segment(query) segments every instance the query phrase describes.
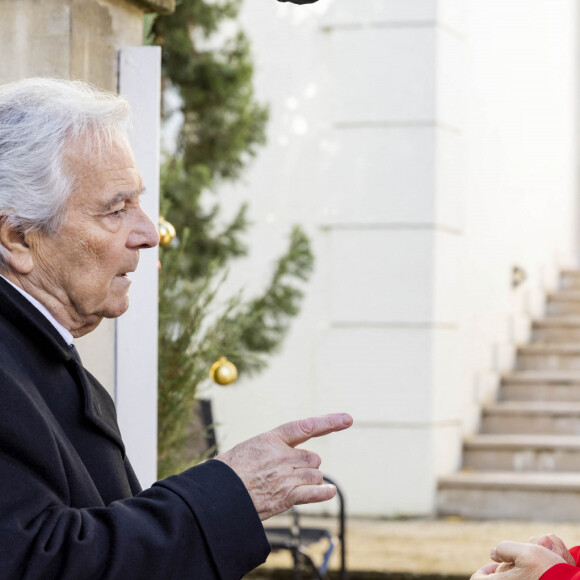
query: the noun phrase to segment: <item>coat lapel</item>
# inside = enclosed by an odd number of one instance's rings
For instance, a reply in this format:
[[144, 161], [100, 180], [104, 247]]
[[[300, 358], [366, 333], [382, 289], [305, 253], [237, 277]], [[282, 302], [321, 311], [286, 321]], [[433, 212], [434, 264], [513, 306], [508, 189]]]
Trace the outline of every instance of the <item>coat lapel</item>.
[[84, 368], [80, 359], [73, 354], [68, 363], [73, 368], [84, 395], [84, 409], [85, 417], [97, 427], [120, 447], [125, 458], [125, 449], [118, 425], [115, 406], [113, 401], [106, 389], [97, 381], [97, 379]]

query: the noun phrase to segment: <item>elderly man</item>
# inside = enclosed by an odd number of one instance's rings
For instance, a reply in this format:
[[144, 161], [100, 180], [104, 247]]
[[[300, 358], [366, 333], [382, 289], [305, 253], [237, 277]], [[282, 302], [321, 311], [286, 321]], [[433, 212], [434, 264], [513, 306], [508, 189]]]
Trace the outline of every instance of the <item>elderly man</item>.
[[128, 461], [117, 424], [114, 406], [106, 391], [83, 366], [71, 341], [95, 329], [104, 317], [118, 317], [128, 308], [129, 274], [136, 269], [140, 251], [157, 245], [158, 231], [140, 207], [142, 182], [126, 137], [129, 108], [123, 99], [76, 82], [34, 79], [0, 87], [0, 463], [0, 579], [95, 579], [237, 579], [266, 559], [269, 547], [260, 521], [298, 504], [328, 500], [336, 491], [323, 483], [317, 454], [293, 448], [313, 437], [347, 428], [353, 420], [347, 415], [336, 414], [289, 423], [248, 441], [202, 465], [161, 481], [142, 491]]

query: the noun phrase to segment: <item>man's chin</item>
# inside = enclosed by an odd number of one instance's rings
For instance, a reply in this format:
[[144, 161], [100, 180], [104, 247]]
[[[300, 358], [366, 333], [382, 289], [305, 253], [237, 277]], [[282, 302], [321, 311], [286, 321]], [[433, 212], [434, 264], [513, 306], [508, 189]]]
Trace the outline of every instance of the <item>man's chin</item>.
[[119, 317], [127, 311], [129, 307], [129, 300], [127, 296], [125, 301], [107, 310], [103, 313], [102, 317], [112, 319]]
[[129, 307], [129, 297], [126, 292], [121, 295], [115, 297], [102, 304], [98, 311], [90, 315], [90, 322], [96, 321], [98, 325], [103, 318], [114, 319], [125, 313]]

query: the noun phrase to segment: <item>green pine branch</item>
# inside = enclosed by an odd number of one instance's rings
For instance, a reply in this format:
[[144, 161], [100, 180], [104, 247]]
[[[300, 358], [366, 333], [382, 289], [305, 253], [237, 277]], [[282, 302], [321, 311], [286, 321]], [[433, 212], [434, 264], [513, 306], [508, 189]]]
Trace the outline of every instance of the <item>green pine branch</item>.
[[[161, 249], [159, 324], [159, 420], [158, 453], [160, 478], [182, 470], [201, 458], [192, 454], [192, 442], [203, 435], [192, 428], [196, 399], [208, 378], [209, 367], [221, 356], [226, 356], [237, 365], [242, 377], [266, 368], [269, 356], [279, 348], [303, 299], [303, 286], [313, 268], [313, 257], [307, 237], [299, 227], [293, 228], [287, 252], [278, 259], [270, 280], [259, 297], [245, 298], [241, 292], [224, 299], [223, 281], [232, 260], [247, 255], [248, 249], [243, 239], [249, 225], [245, 204], [228, 223], [222, 224], [218, 196], [209, 204], [207, 193], [216, 191], [221, 183], [238, 179], [264, 142], [269, 109], [255, 100], [252, 82], [253, 67], [248, 39], [241, 30], [223, 40], [223, 24], [237, 17], [242, 0], [181, 0], [174, 14], [149, 18], [145, 23], [148, 42], [162, 46], [163, 87], [178, 94], [183, 121], [174, 152], [167, 156], [162, 168], [161, 183], [162, 213], [176, 228], [179, 237], [167, 248]], [[167, 119], [173, 113], [166, 107], [163, 114]]]

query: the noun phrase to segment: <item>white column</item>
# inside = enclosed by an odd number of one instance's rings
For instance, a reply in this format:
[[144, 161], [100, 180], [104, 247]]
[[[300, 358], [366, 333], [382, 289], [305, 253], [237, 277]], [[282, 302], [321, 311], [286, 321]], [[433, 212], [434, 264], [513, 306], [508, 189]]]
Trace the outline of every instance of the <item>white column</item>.
[[[282, 235], [296, 222], [304, 226], [311, 237], [317, 264], [299, 318], [292, 321], [292, 329], [280, 354], [270, 359], [268, 371], [226, 389], [212, 389], [220, 445], [225, 448], [263, 429], [303, 416], [334, 411], [351, 411], [356, 423], [349, 431], [307, 442], [323, 459], [323, 470], [336, 480], [346, 494], [349, 514], [379, 516], [431, 514], [437, 474], [457, 467], [461, 442], [459, 306], [458, 261], [465, 242], [458, 200], [466, 193], [462, 184], [462, 124], [460, 112], [461, 60], [465, 50], [460, 19], [466, 0], [323, 0], [310, 6], [278, 5], [276, 17], [251, 2], [242, 11], [256, 56], [257, 94], [271, 105], [268, 145], [250, 169], [247, 186], [239, 185], [232, 194], [219, 192], [222, 208], [238, 207], [240, 190], [246, 193], [252, 213], [250, 260], [231, 274], [253, 290], [257, 280], [268, 280], [268, 266], [282, 251]], [[313, 510], [333, 509], [321, 504]]]
[[[120, 428], [126, 445], [128, 455], [143, 487], [151, 485], [157, 478], [157, 389], [158, 251], [156, 247], [141, 252], [139, 267], [132, 276], [133, 280], [130, 293], [130, 309], [116, 321], [116, 387], [115, 398]], [[157, 224], [159, 209], [159, 166], [161, 51], [159, 47], [133, 47], [120, 50], [119, 65], [119, 92], [130, 102], [133, 111], [134, 125], [131, 143], [146, 191], [141, 200], [144, 209], [152, 220]]]
[[408, 2], [335, 0], [322, 24], [330, 37], [330, 57], [334, 82], [332, 142], [336, 143], [336, 156], [327, 167], [323, 226], [328, 238], [330, 273], [328, 295], [330, 307], [328, 327], [321, 339], [316, 408], [323, 409], [331, 401], [336, 408], [351, 410], [357, 421], [340, 449], [328, 441], [323, 456], [344, 488], [350, 491], [349, 502], [356, 513], [372, 515], [432, 513], [437, 475], [458, 465], [461, 436], [458, 322], [460, 293], [456, 281], [462, 241], [462, 225], [458, 204], [461, 194], [460, 156], [461, 120], [458, 102], [464, 41], [456, 23], [461, 2], [412, 1]]

